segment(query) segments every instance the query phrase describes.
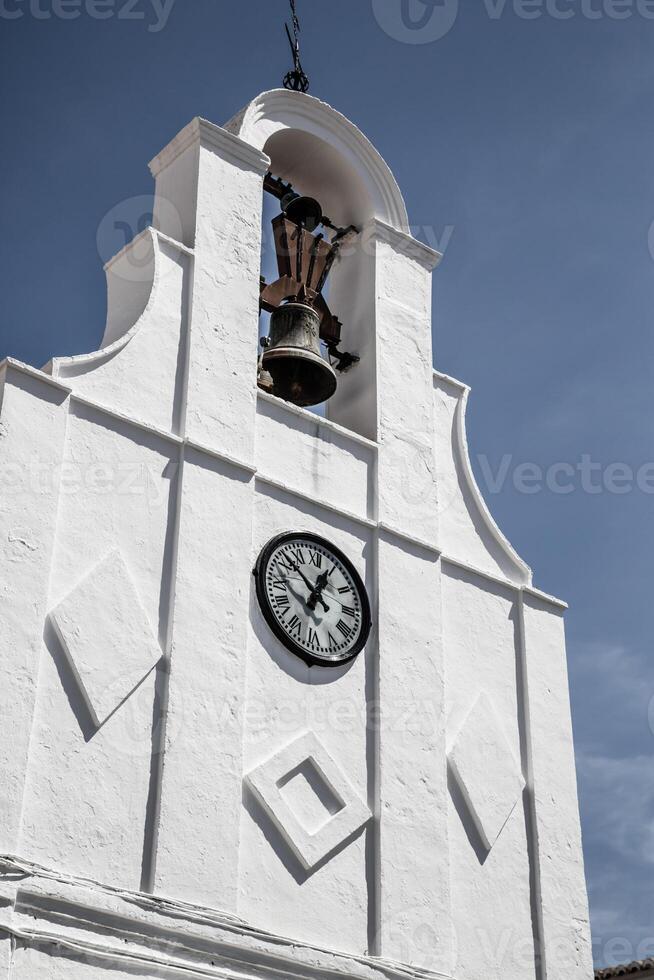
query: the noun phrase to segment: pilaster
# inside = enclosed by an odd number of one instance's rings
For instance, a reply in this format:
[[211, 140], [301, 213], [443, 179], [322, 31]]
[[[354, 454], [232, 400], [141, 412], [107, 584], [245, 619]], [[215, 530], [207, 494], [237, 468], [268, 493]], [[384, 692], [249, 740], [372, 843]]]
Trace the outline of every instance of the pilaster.
[[364, 248], [374, 260], [374, 303], [378, 457], [377, 486], [379, 622], [379, 764], [380, 955], [426, 969], [448, 970], [451, 952], [447, 814], [447, 779], [445, 741], [445, 681], [440, 609], [441, 575], [438, 551], [438, 519], [432, 386], [431, 273], [440, 257], [417, 241], [377, 220], [364, 231]]
[[29, 748], [47, 608], [48, 587], [57, 520], [62, 457], [68, 409], [66, 389], [10, 361], [5, 361], [0, 367], [0, 446], [2, 453], [0, 520], [0, 607], [3, 678], [0, 687], [0, 768], [3, 788], [0, 794], [0, 852], [13, 854], [18, 844]]
[[204, 120], [196, 119], [152, 162], [151, 169], [157, 180], [155, 217], [177, 212], [187, 245], [194, 249], [195, 259], [186, 372], [185, 436], [197, 443], [221, 451], [245, 463], [251, 463], [254, 455], [254, 426], [258, 346], [259, 284], [261, 253], [262, 179], [270, 163], [269, 158], [237, 137]]
[[589, 916], [581, 840], [563, 615], [549, 603], [523, 591], [520, 603], [520, 618], [523, 652], [524, 698], [527, 727], [528, 780], [534, 840], [536, 897], [541, 943], [541, 975], [544, 980], [584, 980], [592, 975], [592, 952], [588, 924]]
[[249, 614], [254, 488], [254, 461], [263, 177], [270, 160], [230, 133], [201, 120], [195, 120], [153, 163], [158, 197], [167, 192], [180, 212], [183, 231], [194, 251], [194, 269], [184, 383], [185, 399], [179, 424], [184, 443], [174, 530], [175, 546], [167, 675], [162, 696], [166, 720], [160, 767], [157, 829], [151, 867], [151, 888], [156, 892], [230, 911], [236, 911], [242, 774], [242, 718], [245, 683], [245, 649]]

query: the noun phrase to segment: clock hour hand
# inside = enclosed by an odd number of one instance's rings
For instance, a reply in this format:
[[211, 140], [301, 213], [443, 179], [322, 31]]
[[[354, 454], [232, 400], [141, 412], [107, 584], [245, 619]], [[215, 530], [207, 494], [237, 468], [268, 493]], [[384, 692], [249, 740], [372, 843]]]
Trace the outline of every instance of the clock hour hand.
[[320, 601], [325, 611], [329, 611], [329, 608], [324, 601], [321, 594], [323, 586], [319, 589], [307, 578], [301, 570], [298, 565], [293, 566], [295, 570], [300, 576], [310, 591], [310, 595], [307, 601], [307, 605], [310, 610], [315, 610], [317, 601]]
[[308, 604], [310, 609], [315, 609], [318, 602], [322, 605], [325, 612], [329, 612], [329, 608], [322, 597], [322, 593], [327, 584], [329, 573], [324, 571], [319, 577], [309, 599]]

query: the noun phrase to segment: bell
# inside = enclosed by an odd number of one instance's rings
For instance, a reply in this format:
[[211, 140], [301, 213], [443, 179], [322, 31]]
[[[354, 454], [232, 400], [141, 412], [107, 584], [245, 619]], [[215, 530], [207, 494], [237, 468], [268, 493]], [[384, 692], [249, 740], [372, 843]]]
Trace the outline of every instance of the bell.
[[321, 355], [319, 335], [320, 317], [316, 311], [307, 305], [291, 302], [277, 308], [271, 315], [269, 335], [262, 359], [262, 369], [272, 376], [275, 395], [298, 406], [307, 407], [325, 402], [335, 393], [337, 386], [336, 372]]
[[290, 221], [304, 228], [309, 232], [313, 232], [323, 221], [323, 214], [321, 205], [316, 199], [291, 193], [282, 200], [282, 209]]

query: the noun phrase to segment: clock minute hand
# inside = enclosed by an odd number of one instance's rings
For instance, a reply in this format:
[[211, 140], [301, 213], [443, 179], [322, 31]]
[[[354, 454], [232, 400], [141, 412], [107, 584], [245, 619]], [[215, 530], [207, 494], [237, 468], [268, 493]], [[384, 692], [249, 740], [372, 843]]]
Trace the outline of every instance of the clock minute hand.
[[312, 595], [314, 590], [314, 585], [304, 574], [301, 570], [298, 565], [294, 565], [293, 568], [300, 576], [309, 590]]

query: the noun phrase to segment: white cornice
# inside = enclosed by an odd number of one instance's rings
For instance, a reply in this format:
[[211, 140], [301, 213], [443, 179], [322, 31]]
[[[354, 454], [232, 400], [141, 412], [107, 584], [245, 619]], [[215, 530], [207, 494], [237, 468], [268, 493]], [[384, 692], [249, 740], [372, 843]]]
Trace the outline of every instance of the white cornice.
[[374, 453], [378, 452], [379, 444], [363, 436], [358, 433], [302, 407], [294, 405], [259, 389], [257, 395], [259, 402], [266, 402], [274, 406], [281, 413], [288, 412], [316, 425], [320, 431], [332, 431], [347, 440], [360, 444]]
[[411, 533], [397, 528], [385, 522], [378, 522], [377, 528], [388, 537], [395, 538], [402, 542], [409, 544], [416, 548], [432, 554], [433, 559], [436, 560], [441, 556], [441, 549], [435, 541], [431, 541], [418, 537]]
[[409, 226], [405, 202], [397, 182], [388, 165], [367, 137], [345, 116], [326, 103], [310, 95], [281, 89], [275, 89], [261, 94], [225, 125], [227, 129], [261, 150], [275, 129], [294, 128], [313, 133], [341, 151], [356, 163], [358, 170], [368, 175], [377, 192], [380, 205], [380, 212], [393, 227], [407, 231]]
[[542, 591], [533, 587], [523, 587], [522, 592], [523, 596], [536, 600], [543, 604], [555, 607], [561, 611], [566, 611], [569, 607], [568, 603], [563, 600]]
[[324, 949], [261, 931], [230, 915], [161, 898], [109, 888], [91, 881], [61, 874], [9, 857], [0, 859], [0, 890], [4, 900], [0, 908], [0, 929], [17, 940], [46, 951], [50, 948], [59, 956], [79, 957], [128, 972], [138, 967], [162, 976], [247, 980], [335, 980], [451, 980], [444, 975], [372, 958]]
[[[83, 405], [126, 424], [145, 431], [177, 447], [187, 447], [199, 453], [215, 457], [257, 479], [260, 483], [316, 503], [314, 498], [257, 470], [256, 466], [246, 460], [239, 460], [219, 450], [180, 437], [145, 422], [127, 416], [95, 401], [75, 394], [71, 388], [37, 369], [8, 357], [0, 363], [0, 384], [7, 370], [30, 377], [61, 392], [63, 398], [72, 395], [71, 403]], [[393, 527], [353, 513], [338, 506], [322, 502], [323, 507], [370, 530], [376, 529], [441, 557], [444, 562], [486, 579], [513, 591], [517, 591], [561, 610], [569, 608], [564, 601], [539, 590], [528, 581], [521, 583], [481, 569], [443, 551], [438, 543], [427, 541]], [[304, 409], [299, 409], [259, 391], [259, 399], [306, 418], [326, 429], [331, 429], [374, 452], [378, 449], [377, 444], [334, 423], [313, 414]], [[478, 504], [484, 520], [489, 521], [491, 530], [514, 560], [523, 576], [531, 577], [529, 569], [516, 554], [493, 520], [478, 489], [469, 465], [468, 476], [479, 497]], [[435, 383], [449, 384], [466, 395], [470, 390], [465, 384], [434, 370]], [[458, 423], [464, 423], [464, 411]]]
[[443, 384], [450, 386], [463, 392], [470, 391], [470, 387], [466, 384], [448, 375], [434, 369], [433, 374], [434, 382], [437, 384]]
[[52, 377], [48, 370], [49, 365], [47, 365], [41, 370], [10, 357], [0, 361], [0, 373], [4, 377], [8, 376], [10, 372], [14, 372], [18, 375], [27, 376], [46, 385], [47, 387], [56, 389], [61, 392], [64, 398], [71, 394], [72, 389], [58, 380]]
[[378, 241], [382, 241], [389, 245], [396, 251], [416, 261], [428, 271], [433, 271], [439, 264], [443, 258], [442, 254], [438, 252], [404, 232], [397, 229], [378, 219], [373, 219], [364, 231], [364, 237], [371, 237]]
[[317, 501], [314, 495], [262, 472], [257, 470], [256, 475], [257, 482], [294, 497], [321, 509], [335, 514], [360, 526], [373, 530], [378, 527], [377, 522], [364, 516], [345, 509], [339, 505], [323, 500]]
[[537, 600], [546, 605], [554, 607], [558, 611], [564, 611], [568, 610], [568, 604], [562, 600], [539, 590], [532, 586], [521, 586], [500, 575], [496, 575], [486, 570], [481, 569], [476, 566], [462, 560], [442, 553], [441, 560], [443, 567], [449, 566], [463, 572], [472, 577], [488, 581], [512, 594], [517, 599], [522, 596]]
[[453, 387], [457, 393], [457, 404], [455, 412], [453, 430], [454, 442], [453, 446], [460, 466], [461, 475], [467, 486], [476, 514], [503, 555], [510, 573], [506, 572], [507, 578], [520, 587], [532, 587], [532, 570], [516, 552], [495, 521], [478, 486], [473, 471], [468, 448], [466, 425], [466, 417], [470, 388], [452, 378], [433, 371], [434, 387], [445, 386]]
[[212, 150], [222, 158], [242, 168], [251, 170], [263, 177], [271, 165], [269, 157], [239, 137], [216, 125], [200, 117], [196, 117], [150, 162], [149, 167], [152, 174], [155, 178], [191, 146], [196, 145]]

